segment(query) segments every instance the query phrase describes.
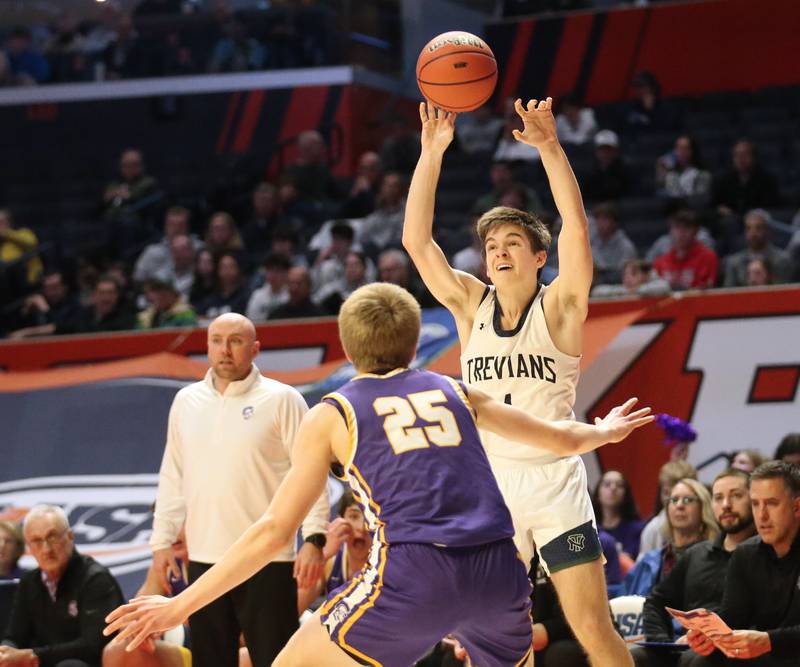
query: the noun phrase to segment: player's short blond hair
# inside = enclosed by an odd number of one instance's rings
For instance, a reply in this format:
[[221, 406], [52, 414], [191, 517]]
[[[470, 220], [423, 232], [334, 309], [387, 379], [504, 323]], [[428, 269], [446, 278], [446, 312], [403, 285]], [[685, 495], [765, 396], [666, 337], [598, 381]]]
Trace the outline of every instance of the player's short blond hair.
[[356, 290], [347, 298], [341, 307], [338, 320], [340, 337], [344, 350], [358, 371], [369, 372], [399, 368], [408, 366], [414, 357], [421, 327], [421, 309], [415, 298], [406, 290], [396, 285], [387, 283], [371, 283]]
[[543, 222], [536, 216], [528, 212], [505, 206], [497, 206], [484, 213], [479, 219], [476, 227], [477, 233], [482, 245], [485, 246], [486, 238], [490, 232], [500, 226], [510, 224], [519, 227], [529, 239], [533, 252], [548, 251], [552, 240], [551, 234]]

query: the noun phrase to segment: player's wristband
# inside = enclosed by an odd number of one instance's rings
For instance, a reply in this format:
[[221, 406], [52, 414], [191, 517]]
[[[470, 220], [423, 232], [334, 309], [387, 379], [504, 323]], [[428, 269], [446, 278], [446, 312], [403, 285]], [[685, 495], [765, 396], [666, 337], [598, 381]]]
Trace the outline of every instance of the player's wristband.
[[326, 535], [323, 533], [315, 533], [306, 537], [304, 541], [305, 543], [309, 543], [319, 548], [320, 549], [324, 549], [326, 542]]

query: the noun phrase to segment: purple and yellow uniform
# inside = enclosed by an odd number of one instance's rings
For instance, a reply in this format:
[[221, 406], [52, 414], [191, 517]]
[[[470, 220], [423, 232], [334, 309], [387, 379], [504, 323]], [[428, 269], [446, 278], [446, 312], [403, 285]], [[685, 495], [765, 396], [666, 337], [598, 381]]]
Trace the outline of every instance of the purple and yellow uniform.
[[334, 641], [362, 664], [407, 667], [449, 632], [462, 641], [475, 663], [485, 667], [519, 665], [526, 660], [530, 648], [529, 585], [524, 567], [512, 543], [513, 526], [479, 438], [472, 409], [462, 385], [449, 378], [426, 371], [399, 369], [382, 375], [362, 374], [322, 400], [336, 406], [347, 423], [351, 449], [343, 470], [374, 537], [367, 565], [352, 581], [332, 593], [323, 607], [321, 619]]

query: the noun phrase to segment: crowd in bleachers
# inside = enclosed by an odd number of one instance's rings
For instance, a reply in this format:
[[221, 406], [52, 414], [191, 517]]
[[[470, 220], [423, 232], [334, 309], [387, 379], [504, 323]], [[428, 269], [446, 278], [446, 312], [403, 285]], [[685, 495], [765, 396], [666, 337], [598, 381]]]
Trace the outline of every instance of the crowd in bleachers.
[[99, 4], [96, 17], [82, 20], [65, 8], [52, 22], [28, 26], [15, 26], [0, 30], [0, 86], [109, 80], [194, 74], [271, 70], [284, 68], [329, 65], [338, 61], [337, 16], [324, 2], [270, 3], [268, 8], [255, 8], [236, 11], [224, 0], [207, 4], [201, 13], [198, 3], [179, 0], [141, 0], [128, 15], [114, 0]]
[[[272, 182], [254, 182], [213, 200], [199, 191], [188, 207], [171, 198], [136, 148], [122, 152], [117, 173], [98, 196], [102, 211], [95, 223], [92, 242], [72, 265], [38, 256], [36, 230], [14, 219], [12, 209], [0, 209], [3, 311], [3, 332], [10, 337], [195, 325], [228, 311], [245, 313], [255, 321], [337, 314], [340, 303], [358, 286], [378, 278], [408, 287], [425, 307], [437, 305], [416, 276], [400, 242], [407, 185], [419, 151], [419, 137], [412, 123], [394, 119], [382, 145], [360, 155], [353, 179], [334, 176], [325, 137], [313, 129], [298, 135], [296, 156]], [[635, 78], [633, 101], [592, 110], [570, 95], [561, 100], [556, 123], [585, 195], [595, 267], [594, 296], [659, 296], [675, 290], [755, 286], [800, 280], [800, 217], [794, 214], [798, 199], [796, 146], [784, 139], [797, 129], [773, 97], [754, 95], [752, 108], [719, 110], [714, 101], [661, 100], [656, 79], [644, 72]], [[436, 237], [456, 267], [484, 278], [481, 251], [472, 228], [478, 216], [495, 205], [507, 205], [539, 214], [558, 236], [558, 219], [537, 151], [510, 137], [520, 119], [508, 104], [498, 116], [488, 106], [458, 119], [456, 144], [447, 155], [438, 195]], [[547, 282], [557, 275], [557, 240], [541, 278]], [[795, 90], [778, 91], [789, 100], [800, 101]]]

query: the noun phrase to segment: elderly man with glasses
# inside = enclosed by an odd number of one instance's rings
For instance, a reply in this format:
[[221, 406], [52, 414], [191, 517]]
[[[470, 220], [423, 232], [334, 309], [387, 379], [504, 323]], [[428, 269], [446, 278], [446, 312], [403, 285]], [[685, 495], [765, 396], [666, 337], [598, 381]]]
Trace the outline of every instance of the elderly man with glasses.
[[102, 634], [105, 616], [124, 601], [119, 586], [109, 571], [90, 557], [82, 555], [75, 549], [72, 532], [66, 514], [59, 506], [39, 505], [31, 509], [24, 519], [23, 532], [27, 547], [39, 566], [21, 578], [11, 615], [0, 650], [0, 667], [100, 667], [102, 648], [108, 640]]

